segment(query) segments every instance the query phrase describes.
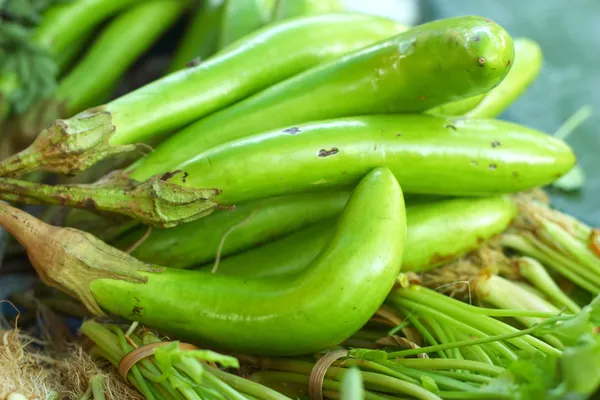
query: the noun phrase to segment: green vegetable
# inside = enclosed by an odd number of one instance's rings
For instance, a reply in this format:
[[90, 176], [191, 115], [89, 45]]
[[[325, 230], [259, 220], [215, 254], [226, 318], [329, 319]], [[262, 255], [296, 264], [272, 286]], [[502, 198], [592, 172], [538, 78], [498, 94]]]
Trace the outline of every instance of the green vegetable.
[[216, 52], [224, 0], [205, 0], [196, 10], [174, 54], [169, 68], [169, 72], [173, 72], [185, 68], [189, 63], [202, 62]]
[[[215, 259], [222, 241], [220, 256], [224, 257], [266, 243], [326, 218], [337, 217], [344, 207], [349, 196], [348, 192], [324, 192], [326, 193], [303, 194], [268, 198], [235, 206], [235, 210], [217, 210], [207, 217], [166, 230], [153, 230], [149, 237], [131, 254], [140, 260], [162, 265], [168, 265], [172, 268], [183, 268], [200, 265]], [[114, 245], [122, 249], [127, 249], [143, 237], [147, 230], [146, 228], [139, 228], [119, 239]]]
[[522, 195], [518, 202], [519, 209], [518, 217], [510, 230], [501, 237], [501, 243], [504, 247], [512, 249], [524, 255], [534, 258], [573, 283], [595, 296], [600, 293], [600, 253], [599, 232], [574, 218], [564, 214], [539, 201]]
[[223, 11], [221, 17], [221, 23], [219, 39], [219, 48], [223, 48], [235, 41], [249, 34], [266, 24], [270, 21], [275, 0], [224, 0]]
[[287, 279], [252, 280], [201, 272], [152, 267], [107, 245], [90, 235], [73, 229], [52, 227], [13, 207], [0, 202], [0, 224], [23, 244], [43, 281], [75, 295], [94, 313], [102, 315], [103, 310], [176, 334], [182, 339], [193, 338], [210, 345], [248, 353], [288, 355], [304, 354], [334, 346], [350, 336], [364, 325], [382, 303], [393, 285], [400, 268], [406, 230], [398, 228], [406, 225], [402, 192], [393, 174], [387, 168], [378, 168], [368, 173], [356, 187], [341, 216], [332, 239], [315, 260], [293, 280]]
[[[79, 330], [96, 345], [89, 351], [94, 355], [107, 360], [118, 369], [122, 360], [127, 365], [131, 365], [127, 379], [146, 399], [178, 399], [199, 400], [209, 398], [217, 398], [241, 400], [251, 399], [276, 400], [290, 399], [254, 382], [220, 370], [216, 365], [226, 368], [240, 368], [238, 359], [208, 350], [195, 349], [178, 342], [163, 342], [153, 333], [146, 329], [137, 329], [132, 332], [124, 333], [121, 328], [115, 325], [103, 325], [93, 321], [85, 321]], [[124, 359], [129, 353], [144, 346], [149, 346], [137, 351], [146, 356], [133, 365], [129, 361]]]
[[[411, 205], [407, 206], [407, 235], [402, 267], [402, 271], [421, 271], [436, 267], [452, 260], [480, 246], [482, 242], [504, 231], [515, 215], [515, 205], [507, 196], [477, 199], [452, 199], [434, 203]], [[333, 220], [329, 219], [254, 249], [231, 256], [220, 261], [217, 271], [218, 274], [252, 277], [269, 277], [294, 274], [304, 269], [318, 254], [330, 238], [335, 225]], [[184, 241], [195, 242], [203, 242], [192, 235], [188, 236], [174, 234], [169, 237], [179, 245]], [[156, 256], [160, 260], [170, 258], [163, 250], [163, 256], [153, 252], [140, 259], [151, 260]], [[146, 247], [151, 249], [158, 244], [156, 240]], [[209, 264], [204, 268], [212, 269], [213, 265]], [[188, 253], [190, 258], [197, 249]], [[166, 236], [173, 230], [168, 230]]]
[[492, 118], [498, 116], [512, 104], [533, 82], [540, 73], [542, 62], [542, 52], [539, 44], [528, 38], [515, 38], [514, 43], [515, 54], [513, 66], [502, 82], [498, 86], [487, 93], [443, 105], [427, 111], [431, 114], [454, 116], [463, 116], [469, 118]]
[[330, 13], [342, 11], [343, 7], [340, 0], [277, 0], [276, 2], [273, 19], [278, 20], [299, 16], [312, 15], [324, 13]]
[[[135, 175], [144, 176], [166, 171], [204, 150], [228, 141], [272, 129], [310, 121], [349, 116], [376, 114], [421, 112], [440, 104], [489, 91], [501, 81], [509, 70], [513, 55], [512, 40], [503, 28], [488, 20], [478, 17], [459, 17], [427, 23], [328, 63], [312, 69], [269, 88], [249, 98], [193, 124], [170, 138], [137, 165]], [[118, 132], [112, 141], [118, 141]]]
[[[43, 169], [71, 173], [82, 170], [108, 156], [132, 150], [131, 144], [149, 140], [161, 134], [177, 129], [266, 87], [325, 61], [330, 60], [404, 30], [394, 22], [378, 17], [345, 14], [317, 16], [286, 21], [272, 25], [257, 32], [202, 64], [171, 74], [100, 107], [90, 109], [68, 120], [59, 121], [39, 134], [63, 145], [56, 155], [56, 147], [40, 140], [20, 154], [0, 164], [0, 175], [14, 174]], [[69, 166], [58, 167], [51, 165], [68, 159]], [[109, 117], [101, 124], [97, 123], [102, 115]]]
[[65, 103], [66, 116], [71, 116], [89, 107], [101, 104], [109, 96], [123, 74], [140, 56], [144, 54], [159, 37], [171, 26], [182, 13], [186, 5], [186, 1], [178, 0], [154, 0], [147, 3], [134, 7], [118, 16], [105, 28], [84, 57], [68, 75], [60, 81], [56, 94], [57, 99]]
[[[203, 152], [175, 168], [186, 171], [188, 175], [182, 185], [195, 188], [216, 187], [222, 191], [219, 197], [220, 204], [233, 204], [243, 201], [277, 195], [351, 186], [373, 168], [384, 166], [391, 169], [407, 193], [415, 193], [468, 196], [520, 191], [549, 183], [570, 169], [576, 159], [565, 143], [537, 131], [515, 124], [494, 120], [463, 120], [453, 122], [447, 119], [420, 115], [394, 115], [345, 118], [304, 124], [232, 141]], [[144, 175], [140, 169], [131, 174], [133, 179], [143, 179]]]
[[[3, 92], [0, 97], [8, 98], [15, 111], [21, 113], [28, 109], [35, 101], [46, 96], [54, 90], [56, 83], [55, 79], [64, 67], [70, 60], [66, 55], [74, 56], [78, 53], [72, 50], [86, 37], [105, 20], [127, 7], [140, 2], [140, 0], [81, 0], [66, 2], [54, 5], [45, 10], [39, 24], [30, 32], [21, 27], [19, 34], [21, 44], [16, 51], [3, 58], [5, 63], [10, 65], [3, 65], [0, 71], [1, 75], [13, 75], [14, 78], [0, 78], [1, 81], [16, 79], [20, 83], [8, 91], [2, 86]], [[11, 38], [15, 38], [15, 29], [8, 30], [10, 24], [3, 25], [0, 31], [0, 37], [9, 34]], [[56, 65], [59, 60], [61, 65]]]

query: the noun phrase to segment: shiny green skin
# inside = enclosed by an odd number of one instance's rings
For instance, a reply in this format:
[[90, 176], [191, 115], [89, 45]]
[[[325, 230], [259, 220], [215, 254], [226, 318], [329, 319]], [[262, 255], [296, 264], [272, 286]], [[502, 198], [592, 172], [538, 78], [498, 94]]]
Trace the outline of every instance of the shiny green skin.
[[498, 84], [508, 72], [514, 49], [511, 38], [505, 30], [491, 21], [478, 17], [461, 17], [436, 21], [419, 26], [343, 57], [307, 71], [271, 87], [247, 99], [197, 122], [171, 137], [137, 165], [134, 174], [138, 179], [169, 171], [176, 165], [209, 148], [231, 140], [272, 129], [305, 122], [348, 116], [376, 114], [421, 112], [443, 103], [486, 92]]
[[490, 92], [455, 102], [449, 103], [428, 111], [431, 115], [463, 116], [469, 118], [492, 118], [501, 114], [530, 86], [540, 73], [543, 57], [539, 44], [529, 38], [518, 38], [514, 39], [515, 57], [512, 68], [502, 82]]
[[172, 25], [185, 9], [186, 3], [179, 0], [154, 0], [147, 3], [133, 7], [116, 17], [101, 33], [83, 58], [69, 74], [62, 79], [55, 95], [59, 101], [64, 100], [67, 116], [71, 116], [89, 107], [98, 105], [105, 101], [122, 76], [137, 59], [146, 52], [163, 33]]
[[112, 314], [139, 321], [145, 325], [175, 334], [178, 338], [190, 339], [219, 348], [253, 354], [266, 354], [287, 356], [313, 353], [336, 345], [348, 338], [364, 325], [383, 302], [393, 285], [401, 266], [406, 230], [405, 210], [401, 189], [392, 173], [384, 168], [379, 168], [366, 175], [356, 187], [337, 224], [334, 235], [316, 259], [303, 271], [292, 279], [286, 277], [267, 279], [246, 279], [200, 271], [167, 269], [159, 273], [141, 273], [149, 278], [146, 283], [134, 283], [111, 279], [98, 279], [89, 284], [92, 295], [102, 308]]
[[197, 9], [192, 19], [187, 27], [186, 31], [178, 45], [169, 67], [169, 72], [173, 72], [185, 68], [188, 63], [197, 58], [203, 61], [212, 55], [217, 49], [224, 0], [205, 0]]
[[[303, 194], [268, 198], [244, 204], [237, 205], [235, 210], [219, 210], [201, 219], [164, 230], [154, 229], [151, 235], [131, 254], [140, 260], [174, 268], [185, 268], [199, 265], [215, 260], [222, 237], [232, 228], [236, 227], [226, 238], [221, 253], [222, 257], [252, 248], [268, 242], [329, 217], [336, 216], [343, 210], [349, 196], [348, 192], [326, 192], [322, 193]], [[127, 249], [144, 235], [146, 228], [139, 228], [119, 239], [113, 246], [123, 249]]]
[[[146, 3], [141, 0], [76, 0], [53, 6], [44, 13], [41, 23], [36, 28], [34, 32], [34, 40], [47, 48], [54, 54], [58, 55], [68, 51], [69, 47], [74, 45], [100, 25], [105, 20], [132, 5]], [[62, 63], [66, 64], [68, 60], [63, 59]]]
[[[480, 198], [461, 198], [408, 206], [406, 210], [407, 216], [407, 236], [401, 271], [423, 272], [449, 262], [481, 246], [482, 243], [505, 230], [509, 225], [516, 214], [515, 202], [504, 196]], [[330, 238], [337, 219], [332, 218], [295, 232], [271, 243], [223, 259], [219, 262], [217, 273], [245, 277], [260, 278], [294, 274], [303, 270], [317, 255]], [[211, 269], [214, 264], [209, 264], [203, 269]]]
[[369, 170], [380, 166], [390, 168], [401, 184], [405, 193], [430, 194], [461, 196], [477, 196], [520, 191], [548, 184], [567, 172], [575, 164], [575, 155], [566, 143], [543, 133], [517, 124], [496, 120], [453, 120], [423, 115], [389, 115], [346, 118], [305, 124], [239, 139], [211, 149], [177, 167], [189, 174], [182, 185], [199, 188], [217, 188], [223, 191], [217, 198], [221, 204], [231, 204], [271, 196], [354, 186]]
[[322, 13], [339, 12], [343, 10], [343, 6], [339, 0], [278, 0], [273, 14], [273, 20], [279, 20], [304, 15], [313, 15]]
[[275, 1], [276, 0], [225, 0], [221, 17], [219, 40], [218, 41], [218, 48], [223, 48], [263, 26], [270, 21]]
[[285, 21], [265, 27], [200, 64], [171, 74], [123, 96], [107, 104], [104, 108], [111, 113], [116, 130], [109, 143], [115, 145], [141, 142], [186, 125], [269, 86], [314, 66], [390, 36], [403, 29], [394, 22], [383, 18], [356, 14], [338, 14], [334, 15], [322, 15]]

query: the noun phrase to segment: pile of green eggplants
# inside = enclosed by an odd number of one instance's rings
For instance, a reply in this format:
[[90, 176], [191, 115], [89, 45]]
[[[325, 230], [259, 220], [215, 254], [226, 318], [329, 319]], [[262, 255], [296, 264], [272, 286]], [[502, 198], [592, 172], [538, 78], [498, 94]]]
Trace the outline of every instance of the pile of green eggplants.
[[[140, 182], [165, 182], [187, 193], [213, 188], [217, 194], [211, 210], [173, 228], [158, 229], [103, 214], [103, 222], [119, 233], [103, 241], [75, 227], [55, 227], [0, 202], [0, 224], [22, 244], [43, 281], [74, 296], [96, 315], [113, 315], [158, 329], [178, 338], [222, 350], [262, 356], [299, 356], [330, 349], [347, 341], [366, 343], [364, 327], [389, 306], [422, 335], [426, 344], [445, 357], [509, 368], [503, 357], [516, 358], [516, 349], [538, 349], [553, 357], [572, 344], [558, 334], [534, 333], [535, 326], [562, 302], [574, 313], [595, 295], [600, 281], [599, 247], [583, 243], [596, 232], [518, 196], [552, 183], [572, 169], [577, 160], [566, 142], [528, 127], [495, 119], [523, 93], [541, 71], [542, 49], [530, 38], [512, 38], [500, 25], [477, 16], [456, 17], [408, 27], [382, 17], [345, 12], [341, 1], [208, 0], [194, 10], [166, 76], [100, 106], [117, 79], [186, 9], [185, 1], [155, 0], [124, 5], [81, 59], [59, 83], [55, 98], [64, 102], [69, 118], [55, 121], [28, 148], [0, 162], [0, 183], [40, 171], [75, 174], [144, 143], [157, 144], [153, 151], [100, 182], [85, 185], [89, 199], [72, 201], [64, 189], [49, 203], [96, 210], [107, 184], [133, 188]], [[473, 293], [499, 309], [471, 328], [481, 340], [499, 340], [484, 351], [436, 350], [461, 340], [460, 305], [447, 305], [456, 318], [444, 328], [444, 312], [437, 296], [406, 289], [420, 279], [453, 285], [450, 275], [477, 284]], [[492, 272], [473, 262], [473, 255], [489, 246], [540, 259], [552, 273], [528, 260], [519, 279], [530, 280], [526, 290], [515, 284], [513, 302], [497, 297], [511, 264], [497, 261]], [[570, 278], [570, 267], [580, 274], [569, 282], [588, 292], [576, 306], [554, 282]], [[0, 199], [26, 202], [53, 188], [31, 185], [12, 193], [0, 193]], [[459, 398], [420, 382], [412, 395], [417, 398]], [[516, 298], [522, 290], [556, 300], [543, 310]], [[520, 340], [516, 328], [492, 318], [507, 316], [527, 322]], [[74, 209], [67, 220], [97, 224], [99, 220]], [[57, 9], [55, 18], [68, 18], [69, 7], [95, 2], [82, 0]], [[116, 3], [109, 2], [103, 13], [117, 13]], [[584, 260], [590, 271], [577, 270], [577, 260]], [[469, 390], [452, 380], [452, 390]], [[182, 204], [176, 191], [170, 204]], [[432, 372], [441, 385], [450, 382]]]

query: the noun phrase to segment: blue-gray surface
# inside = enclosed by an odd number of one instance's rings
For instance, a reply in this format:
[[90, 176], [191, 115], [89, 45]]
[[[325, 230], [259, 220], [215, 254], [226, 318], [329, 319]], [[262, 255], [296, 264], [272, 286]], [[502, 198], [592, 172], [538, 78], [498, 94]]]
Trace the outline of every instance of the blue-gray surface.
[[513, 37], [528, 36], [539, 42], [544, 53], [544, 64], [539, 78], [525, 94], [507, 111], [503, 118], [518, 122], [546, 132], [552, 133], [569, 117], [583, 105], [592, 105], [595, 115], [567, 139], [574, 149], [587, 176], [587, 180], [582, 191], [574, 194], [552, 193], [554, 205], [595, 226], [600, 226], [600, 174], [600, 136], [597, 131], [600, 126], [600, 0], [580, 0], [572, 2], [557, 0], [429, 0], [427, 10], [428, 18], [439, 18], [464, 15], [482, 15], [494, 20], [506, 28]]

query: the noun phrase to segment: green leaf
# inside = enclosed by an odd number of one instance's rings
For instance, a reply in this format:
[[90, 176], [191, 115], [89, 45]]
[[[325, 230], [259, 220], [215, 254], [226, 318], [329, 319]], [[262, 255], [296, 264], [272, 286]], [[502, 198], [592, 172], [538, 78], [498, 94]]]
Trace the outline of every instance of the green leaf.
[[382, 350], [362, 349], [350, 349], [348, 353], [349, 356], [352, 357], [364, 360], [373, 361], [382, 360], [386, 360], [388, 357], [386, 352]]

